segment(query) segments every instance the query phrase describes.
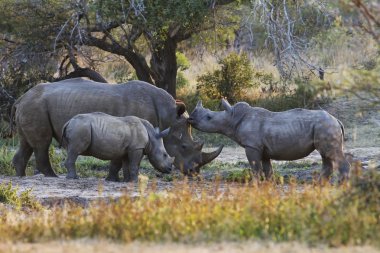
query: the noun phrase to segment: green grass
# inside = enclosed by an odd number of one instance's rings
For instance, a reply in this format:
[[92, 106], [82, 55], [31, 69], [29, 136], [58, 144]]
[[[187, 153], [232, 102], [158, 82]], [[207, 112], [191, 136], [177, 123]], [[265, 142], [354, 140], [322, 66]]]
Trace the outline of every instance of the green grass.
[[[102, 161], [92, 157], [80, 157], [76, 163], [77, 172], [80, 177], [98, 177], [100, 178], [105, 177], [108, 171], [108, 161]], [[4, 146], [0, 148], [0, 175], [9, 176], [15, 176], [16, 174], [15, 170], [12, 164], [12, 159], [15, 153], [15, 150], [11, 150], [9, 146]], [[54, 171], [58, 174], [66, 174], [67, 172], [63, 165], [65, 159], [65, 155], [63, 151], [55, 148], [51, 147], [49, 151], [50, 160]], [[35, 161], [33, 156], [32, 156], [27, 166], [26, 173], [28, 177], [34, 174]]]
[[[100, 178], [104, 178], [108, 175], [109, 161], [104, 161], [88, 156], [80, 156], [76, 162], [76, 167], [78, 176], [82, 178], [93, 177]], [[13, 146], [2, 146], [0, 149], [0, 175], [9, 176], [15, 176], [16, 174], [15, 170], [12, 164], [12, 159], [16, 151]], [[59, 175], [66, 174], [67, 171], [63, 164], [66, 158], [66, 154], [64, 150], [51, 146], [49, 153], [50, 161], [55, 172]], [[155, 177], [156, 173], [153, 168], [148, 161], [144, 159], [140, 165], [141, 172], [151, 178]], [[35, 161], [33, 156], [32, 156], [27, 166], [26, 173], [27, 176], [30, 176], [34, 174]]]
[[[250, 165], [246, 162], [229, 163], [215, 162], [215, 161], [211, 163], [204, 166], [201, 171], [205, 178], [209, 180], [216, 177], [228, 182], [238, 182], [243, 183], [248, 181], [252, 178]], [[301, 172], [307, 172], [312, 170], [316, 168], [317, 175], [313, 175], [314, 171], [309, 173], [312, 175], [311, 180], [305, 180], [308, 181], [312, 181], [312, 178], [319, 175], [320, 169], [322, 165], [319, 163], [315, 164], [309, 161], [290, 161], [288, 162], [284, 162], [280, 164], [276, 163], [272, 163], [273, 169], [273, 179], [275, 182], [279, 182], [283, 181], [288, 182], [292, 180], [292, 177], [297, 178]], [[304, 182], [305, 179], [298, 178], [300, 182]]]

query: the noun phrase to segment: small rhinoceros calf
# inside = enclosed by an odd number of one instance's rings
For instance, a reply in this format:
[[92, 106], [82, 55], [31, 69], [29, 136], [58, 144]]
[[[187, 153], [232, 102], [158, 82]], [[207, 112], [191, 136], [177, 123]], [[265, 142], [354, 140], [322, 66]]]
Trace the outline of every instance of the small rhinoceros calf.
[[111, 164], [108, 177], [105, 179], [111, 181], [119, 181], [118, 173], [121, 167], [123, 167], [124, 181], [128, 182], [137, 180], [140, 163], [145, 153], [150, 162], [156, 170], [167, 174], [171, 171], [173, 160], [167, 153], [163, 144], [162, 138], [168, 134], [169, 128], [161, 132], [153, 128], [152, 124], [145, 120], [134, 116], [116, 117], [104, 113], [96, 112], [95, 113], [81, 114], [76, 115], [65, 124], [62, 131], [62, 146], [67, 149], [67, 158], [65, 162], [65, 166], [68, 172], [67, 178], [71, 179], [78, 178], [76, 173], [75, 162], [79, 155], [92, 156], [104, 160], [111, 160]]
[[205, 109], [200, 100], [188, 120], [193, 127], [202, 131], [212, 133], [219, 133], [229, 137], [245, 148], [247, 158], [255, 175], [261, 175], [262, 171], [267, 179], [271, 178], [273, 173], [270, 159], [279, 160], [295, 160], [308, 156], [314, 149], [318, 150], [322, 157], [323, 164], [321, 176], [323, 179], [327, 179], [331, 176], [333, 169], [338, 168], [340, 173], [340, 180], [348, 179], [350, 166], [346, 160], [343, 151], [343, 143], [344, 129], [342, 123], [324, 110], [317, 110], [295, 109], [282, 112], [272, 112], [262, 108], [249, 106], [246, 102], [240, 102], [232, 106], [223, 98], [221, 102], [223, 111], [216, 112]]

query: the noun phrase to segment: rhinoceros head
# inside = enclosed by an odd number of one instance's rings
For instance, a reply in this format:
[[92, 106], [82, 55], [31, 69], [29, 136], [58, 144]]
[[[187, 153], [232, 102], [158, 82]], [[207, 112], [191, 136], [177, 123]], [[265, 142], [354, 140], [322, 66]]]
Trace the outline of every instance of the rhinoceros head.
[[149, 146], [148, 159], [155, 169], [163, 173], [170, 173], [173, 165], [174, 158], [170, 157], [166, 150], [165, 149], [163, 142], [163, 137], [166, 137], [169, 133], [170, 129], [169, 128], [164, 130], [161, 133], [157, 127], [154, 132], [149, 135], [150, 137]]
[[221, 107], [224, 111], [212, 111], [208, 109], [204, 108], [201, 101], [198, 102], [195, 108], [188, 119], [188, 122], [194, 127], [199, 130], [204, 132], [215, 133], [225, 133], [225, 131], [228, 127], [228, 125], [231, 119], [232, 110], [232, 106], [226, 100], [222, 99], [221, 103]]
[[220, 147], [216, 150], [210, 153], [202, 152], [203, 143], [201, 142], [194, 141], [191, 135], [191, 127], [187, 120], [188, 118], [187, 112], [180, 116], [173, 125], [171, 125], [168, 138], [164, 138], [165, 147], [168, 153], [175, 158], [174, 162], [174, 166], [186, 175], [194, 174], [199, 173], [201, 167], [206, 164], [210, 162], [218, 156], [222, 150], [223, 146]]

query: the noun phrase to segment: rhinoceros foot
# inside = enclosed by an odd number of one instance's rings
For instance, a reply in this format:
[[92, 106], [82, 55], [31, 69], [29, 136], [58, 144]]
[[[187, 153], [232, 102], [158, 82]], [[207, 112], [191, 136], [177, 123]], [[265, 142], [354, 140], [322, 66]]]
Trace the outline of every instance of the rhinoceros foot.
[[72, 174], [68, 173], [66, 177], [66, 179], [79, 179], [79, 178], [76, 174]]
[[105, 180], [108, 181], [115, 182], [119, 182], [120, 180], [118, 174], [117, 176], [113, 175], [108, 175]]

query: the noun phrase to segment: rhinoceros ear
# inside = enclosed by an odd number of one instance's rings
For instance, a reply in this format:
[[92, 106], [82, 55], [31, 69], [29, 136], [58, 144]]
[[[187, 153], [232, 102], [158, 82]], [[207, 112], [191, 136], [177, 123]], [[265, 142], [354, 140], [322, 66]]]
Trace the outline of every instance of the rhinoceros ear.
[[154, 130], [155, 136], [158, 136], [160, 134], [160, 130], [159, 127], [155, 127]]
[[176, 105], [177, 117], [179, 117], [184, 113], [186, 112], [186, 108], [185, 104], [181, 101], [180, 100], [176, 100]]
[[232, 107], [227, 100], [223, 99], [221, 101], [221, 107], [222, 109], [228, 111], [226, 112], [230, 112], [232, 111]]
[[196, 108], [203, 108], [202, 102], [200, 99], [197, 103]]
[[159, 138], [163, 138], [169, 135], [170, 129], [171, 128], [168, 128], [164, 130], [163, 131], [158, 133], [157, 136]]

